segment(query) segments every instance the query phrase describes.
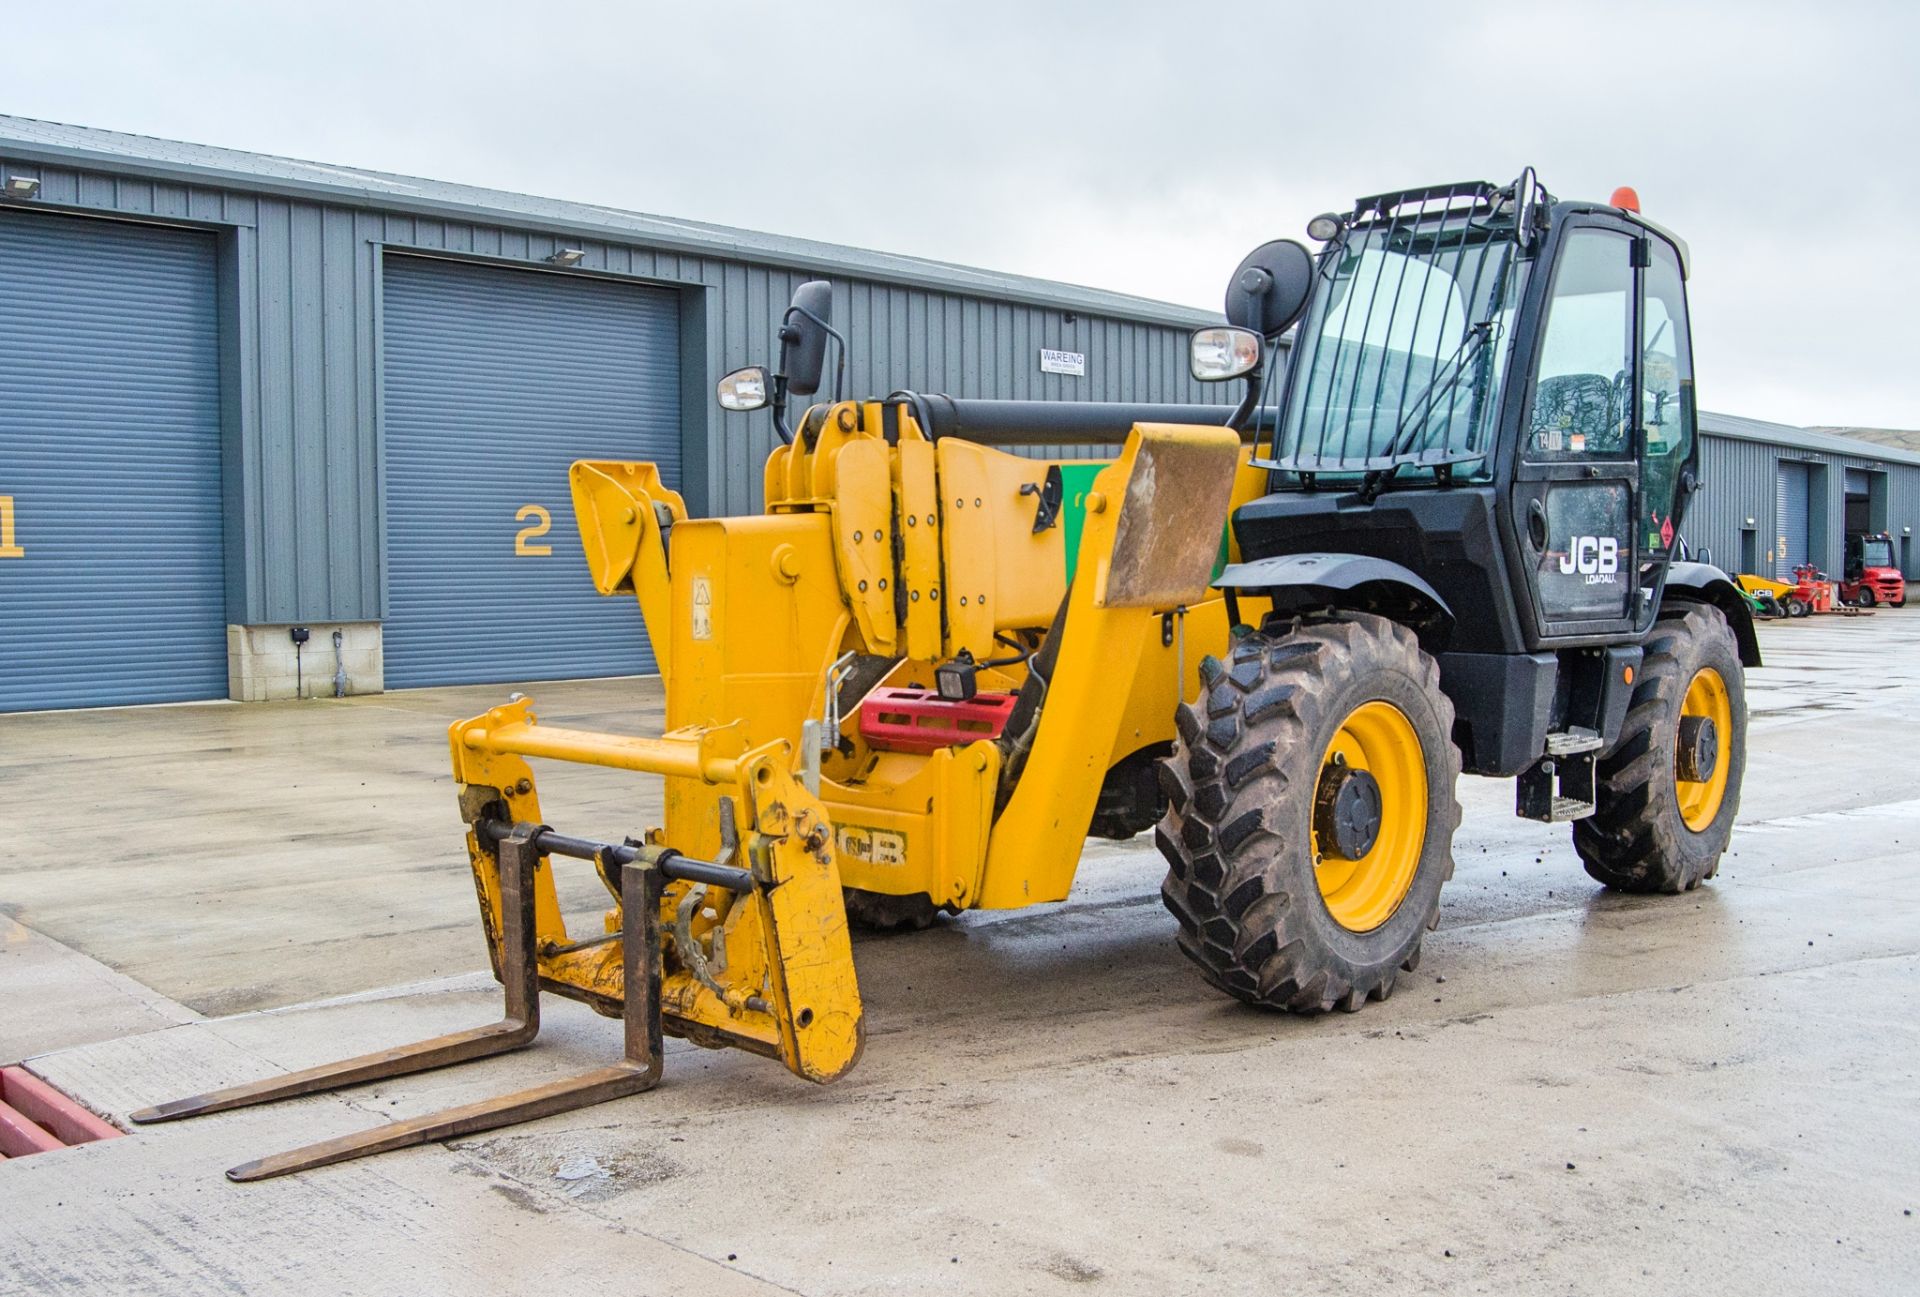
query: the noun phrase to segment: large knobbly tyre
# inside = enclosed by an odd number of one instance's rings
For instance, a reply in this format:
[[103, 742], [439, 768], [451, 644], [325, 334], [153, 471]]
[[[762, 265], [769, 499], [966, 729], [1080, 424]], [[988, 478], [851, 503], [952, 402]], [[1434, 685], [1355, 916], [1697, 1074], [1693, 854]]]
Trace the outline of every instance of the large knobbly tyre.
[[1352, 613], [1241, 639], [1226, 663], [1210, 657], [1202, 663], [1203, 699], [1178, 709], [1180, 744], [1162, 768], [1169, 807], [1155, 838], [1170, 867], [1161, 896], [1179, 924], [1178, 944], [1211, 984], [1246, 1003], [1298, 1011], [1353, 1010], [1392, 993], [1398, 972], [1416, 967], [1424, 934], [1437, 920], [1439, 890], [1453, 872], [1451, 841], [1461, 816], [1454, 792], [1461, 761], [1451, 738], [1454, 709], [1439, 689], [1437, 665], [1407, 628], [1377, 616]]
[[1733, 632], [1719, 609], [1693, 604], [1681, 614], [1661, 618], [1648, 640], [1619, 742], [1597, 762], [1595, 814], [1574, 823], [1573, 842], [1590, 875], [1610, 888], [1632, 892], [1680, 893], [1713, 876], [1731, 835], [1744, 773], [1747, 718], [1742, 668]]

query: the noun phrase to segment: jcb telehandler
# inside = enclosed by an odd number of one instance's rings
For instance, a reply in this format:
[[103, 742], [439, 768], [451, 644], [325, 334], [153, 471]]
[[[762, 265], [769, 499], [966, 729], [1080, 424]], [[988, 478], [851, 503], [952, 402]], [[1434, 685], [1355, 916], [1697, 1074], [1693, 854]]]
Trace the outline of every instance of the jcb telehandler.
[[[1194, 376], [1247, 381], [1237, 409], [957, 400], [908, 392], [815, 404], [790, 428], [786, 401], [819, 391], [832, 330], [828, 285], [802, 286], [781, 329], [781, 371], [738, 370], [720, 383], [728, 409], [770, 408], [783, 442], [766, 463], [764, 515], [694, 520], [651, 464], [577, 462], [571, 478], [589, 569], [601, 593], [638, 597], [665, 683], [668, 733], [642, 739], [554, 729], [521, 696], [451, 728], [452, 757], [488, 949], [508, 1002], [501, 1023], [144, 1110], [136, 1121], [172, 1119], [434, 1067], [528, 1044], [545, 989], [624, 1019], [626, 1057], [598, 1072], [235, 1167], [245, 1180], [510, 1123], [649, 1088], [660, 1077], [662, 1033], [763, 1054], [816, 1082], [843, 1075], [864, 1041], [848, 924], [923, 925], [940, 911], [1028, 906], [1066, 897], [1085, 837], [1155, 830], [1180, 947], [1214, 986], [1256, 1006], [1356, 1010], [1414, 966], [1450, 873], [1460, 771], [1517, 778], [1518, 814], [1571, 825], [1589, 873], [1628, 892], [1683, 892], [1711, 876], [1728, 841], [1745, 763], [1744, 668], [1760, 661], [1747, 606], [1724, 574], [1674, 556], [1679, 518], [1698, 483], [1684, 247], [1619, 191], [1610, 203], [1554, 201], [1528, 172], [1507, 187], [1470, 183], [1378, 195], [1309, 225], [1320, 251], [1275, 241], [1246, 257], [1227, 290], [1227, 325], [1194, 335]], [[544, 825], [528, 758], [588, 762], [666, 777], [666, 825], [620, 842], [572, 838]], [[565, 857], [591, 862], [612, 898], [599, 934], [575, 935], [563, 924], [550, 871]], [[1000, 446], [1120, 443], [1112, 463], [1026, 459]], [[1294, 328], [1287, 365], [1269, 359]]]

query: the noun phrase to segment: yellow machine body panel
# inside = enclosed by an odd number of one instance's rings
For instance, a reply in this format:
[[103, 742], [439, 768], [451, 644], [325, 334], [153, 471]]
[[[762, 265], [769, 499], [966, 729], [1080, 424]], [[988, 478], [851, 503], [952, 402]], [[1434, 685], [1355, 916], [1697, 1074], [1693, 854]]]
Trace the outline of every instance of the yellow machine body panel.
[[[1139, 679], [1143, 643], [1166, 612], [1201, 600], [1206, 592], [1234, 479], [1240, 439], [1231, 429], [1180, 425], [1137, 425], [1120, 459], [1099, 473], [1088, 496], [1079, 559], [1040, 725], [1018, 782], [995, 827], [976, 905], [985, 908], [1012, 908], [1066, 897], [1096, 800], [1125, 718], [1117, 683], [1131, 691]], [[1172, 735], [1172, 715], [1168, 712], [1162, 735]]]
[[[688, 518], [683, 498], [665, 486], [655, 465], [648, 463], [578, 461], [570, 469], [570, 489], [589, 572], [598, 592], [604, 595], [626, 592], [636, 593], [649, 624], [664, 624], [667, 569], [663, 514], [669, 526]], [[656, 640], [654, 653], [664, 673], [670, 651]]]
[[944, 647], [940, 602], [942, 595], [938, 507], [934, 447], [923, 439], [902, 440], [893, 450], [893, 484], [900, 559], [898, 585], [905, 602], [905, 654], [911, 658], [925, 661], [942, 655]]
[[1034, 527], [1048, 464], [951, 438], [935, 444], [943, 519], [941, 542], [947, 575], [948, 654], [965, 650], [981, 660], [997, 655], [994, 631], [1049, 626], [1058, 610], [1066, 584], [1063, 528]]
[[[804, 718], [817, 714], [825, 673], [849, 623], [835, 560], [830, 513], [816, 512], [691, 521], [675, 528], [668, 627], [648, 626], [653, 639], [670, 643], [672, 667], [665, 675], [668, 729], [735, 728], [747, 746], [780, 740], [798, 751]], [[714, 803], [724, 790], [690, 780], [668, 781], [666, 839], [687, 853], [706, 857], [720, 847]]]
[[841, 591], [869, 652], [891, 655], [899, 638], [893, 587], [894, 572], [889, 538], [893, 520], [890, 455], [888, 447], [877, 441], [863, 441], [843, 447], [838, 456], [837, 479], [844, 489], [832, 508], [834, 550], [839, 566]]
[[[520, 699], [450, 727], [453, 768], [469, 824], [468, 849], [490, 953], [499, 972], [505, 920], [498, 853], [478, 829], [481, 822], [542, 823], [529, 758], [544, 758], [663, 775], [673, 785], [692, 784], [717, 790], [712, 806], [729, 821], [713, 827], [716, 846], [731, 841], [755, 881], [750, 894], [718, 894], [702, 884], [675, 881], [661, 896], [660, 928], [675, 935], [665, 951], [659, 1000], [668, 1030], [703, 1043], [738, 1047], [778, 1058], [797, 1074], [818, 1081], [834, 1080], [856, 1061], [863, 1041], [862, 1015], [826, 810], [791, 774], [791, 746], [777, 739], [746, 749], [734, 728], [686, 729], [655, 739], [597, 734], [540, 726], [528, 700]], [[573, 939], [558, 908], [550, 856], [542, 856], [534, 877], [534, 924], [541, 986], [617, 1016], [627, 993], [620, 943]], [[605, 914], [605, 932], [620, 933], [631, 921], [619, 908], [620, 893], [608, 882], [617, 906]]]
[[854, 778], [823, 781], [822, 798], [834, 822], [843, 882], [849, 886], [896, 895], [927, 894], [938, 905], [961, 909], [973, 906], [986, 856], [1001, 760], [999, 750], [990, 742], [975, 742], [966, 746], [937, 751], [924, 758], [897, 752], [873, 752]]

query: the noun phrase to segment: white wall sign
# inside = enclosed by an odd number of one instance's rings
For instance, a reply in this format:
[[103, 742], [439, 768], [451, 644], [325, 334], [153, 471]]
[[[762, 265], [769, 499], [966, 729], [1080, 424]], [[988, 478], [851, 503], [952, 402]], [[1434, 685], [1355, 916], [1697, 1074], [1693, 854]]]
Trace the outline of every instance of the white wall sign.
[[1041, 372], [1074, 376], [1085, 376], [1085, 357], [1083, 353], [1046, 349], [1041, 349], [1039, 353], [1039, 367]]

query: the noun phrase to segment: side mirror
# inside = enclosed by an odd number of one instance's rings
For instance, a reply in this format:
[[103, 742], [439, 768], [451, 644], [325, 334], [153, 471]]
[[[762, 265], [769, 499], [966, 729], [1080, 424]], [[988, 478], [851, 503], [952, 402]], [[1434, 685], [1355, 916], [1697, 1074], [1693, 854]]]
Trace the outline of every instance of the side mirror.
[[717, 385], [717, 400], [721, 407], [729, 411], [746, 412], [764, 408], [769, 402], [769, 382], [766, 370], [760, 366], [751, 366], [733, 371], [722, 378]]
[[1267, 339], [1276, 338], [1300, 319], [1310, 302], [1314, 283], [1314, 257], [1304, 246], [1292, 240], [1276, 240], [1257, 247], [1239, 264], [1226, 293], [1225, 314], [1230, 324]]
[[827, 281], [815, 280], [801, 284], [795, 292], [780, 330], [780, 372], [786, 376], [788, 389], [796, 396], [810, 396], [818, 391], [823, 371], [826, 341], [831, 331], [831, 286]]
[[1252, 372], [1259, 368], [1264, 353], [1261, 337], [1250, 329], [1227, 326], [1203, 328], [1194, 332], [1190, 339], [1190, 374], [1199, 382], [1217, 382], [1232, 379]]

